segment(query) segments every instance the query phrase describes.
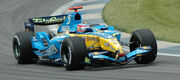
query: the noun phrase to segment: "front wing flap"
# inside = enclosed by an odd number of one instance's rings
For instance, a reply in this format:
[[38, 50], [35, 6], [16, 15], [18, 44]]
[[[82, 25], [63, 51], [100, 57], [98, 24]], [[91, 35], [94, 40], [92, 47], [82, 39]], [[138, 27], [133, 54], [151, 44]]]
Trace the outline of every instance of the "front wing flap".
[[94, 55], [94, 53], [90, 53], [89, 56], [90, 57], [93, 59], [105, 60], [109, 60], [120, 63], [123, 62], [123, 63], [126, 62], [124, 63], [128, 62], [127, 63], [134, 59], [134, 58], [139, 57], [145, 55], [146, 55], [147, 52], [151, 51], [151, 47], [147, 46], [142, 46], [144, 47], [140, 47], [133, 51], [129, 53], [122, 57], [117, 58], [117, 59], [111, 57], [101, 54], [97, 55], [99, 54]]

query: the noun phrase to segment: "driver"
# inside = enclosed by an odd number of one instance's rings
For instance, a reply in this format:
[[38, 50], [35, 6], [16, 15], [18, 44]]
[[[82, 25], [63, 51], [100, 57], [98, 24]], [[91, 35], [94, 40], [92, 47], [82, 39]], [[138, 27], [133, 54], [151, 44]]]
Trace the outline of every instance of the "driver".
[[87, 29], [91, 29], [89, 25], [87, 24], [80, 24], [78, 25], [77, 26], [77, 31], [80, 32], [85, 33], [83, 32], [87, 31]]

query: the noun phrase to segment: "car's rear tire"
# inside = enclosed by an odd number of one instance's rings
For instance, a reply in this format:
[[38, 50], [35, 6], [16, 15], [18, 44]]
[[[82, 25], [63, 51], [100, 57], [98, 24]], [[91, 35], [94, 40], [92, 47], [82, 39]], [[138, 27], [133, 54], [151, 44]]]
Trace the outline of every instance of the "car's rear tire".
[[80, 37], [67, 37], [69, 38], [65, 38], [62, 44], [61, 51], [61, 59], [63, 63], [67, 70], [80, 70], [85, 68], [85, 64], [81, 64], [85, 62], [85, 58], [87, 55], [87, 50], [84, 40]]
[[34, 54], [32, 50], [31, 38], [33, 37], [33, 32], [27, 31], [21, 31], [23, 32], [18, 32], [14, 35], [13, 42], [13, 47], [14, 55], [17, 60], [18, 64], [27, 64], [35, 62], [37, 59], [37, 55]]
[[153, 49], [149, 52], [145, 54], [148, 54], [140, 57], [135, 58], [135, 61], [139, 64], [147, 64], [152, 62], [156, 59], [157, 53], [157, 43], [153, 33], [148, 29], [140, 29], [142, 30], [137, 30], [132, 33], [132, 38], [131, 36], [130, 42], [133, 44], [130, 44], [130, 51], [134, 51], [137, 47], [145, 46], [149, 46]]

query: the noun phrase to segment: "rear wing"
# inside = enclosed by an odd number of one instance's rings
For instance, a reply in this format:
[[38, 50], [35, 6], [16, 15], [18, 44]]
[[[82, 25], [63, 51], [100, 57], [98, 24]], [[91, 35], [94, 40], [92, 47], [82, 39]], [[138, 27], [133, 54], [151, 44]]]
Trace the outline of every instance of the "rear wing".
[[34, 33], [34, 25], [46, 25], [59, 24], [63, 23], [66, 18], [68, 15], [59, 15], [55, 16], [51, 16], [43, 17], [31, 18], [30, 17], [29, 22], [26, 22], [24, 23], [25, 27], [25, 31], [33, 31]]

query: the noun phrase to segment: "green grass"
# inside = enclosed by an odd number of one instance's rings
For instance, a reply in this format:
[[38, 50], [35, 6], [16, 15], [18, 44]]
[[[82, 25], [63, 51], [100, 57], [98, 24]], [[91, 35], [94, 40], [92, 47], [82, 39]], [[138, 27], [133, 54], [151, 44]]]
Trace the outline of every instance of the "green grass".
[[109, 25], [115, 26], [115, 28], [121, 31], [127, 32], [129, 33], [135, 30], [140, 29], [147, 28], [151, 30], [155, 35], [158, 40], [161, 40], [173, 42], [180, 43], [180, 0], [111, 0], [105, 7], [103, 11], [103, 18], [105, 22]]

